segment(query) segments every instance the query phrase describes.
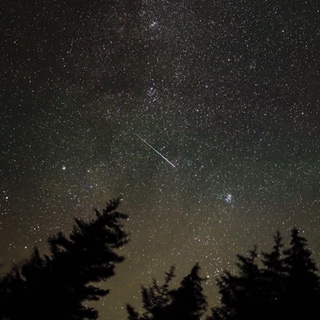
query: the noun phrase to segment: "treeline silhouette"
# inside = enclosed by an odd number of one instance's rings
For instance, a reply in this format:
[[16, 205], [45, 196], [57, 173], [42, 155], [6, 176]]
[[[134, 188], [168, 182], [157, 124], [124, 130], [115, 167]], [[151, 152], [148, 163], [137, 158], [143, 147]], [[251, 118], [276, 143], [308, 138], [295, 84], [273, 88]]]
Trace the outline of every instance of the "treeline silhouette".
[[34, 249], [32, 257], [18, 266], [14, 266], [11, 271], [0, 280], [0, 319], [31, 319], [35, 320], [80, 319], [98, 319], [98, 310], [84, 306], [85, 301], [97, 300], [108, 294], [108, 290], [104, 290], [93, 284], [111, 277], [115, 274], [115, 265], [123, 261], [124, 257], [114, 251], [128, 242], [128, 235], [124, 230], [122, 222], [127, 219], [127, 215], [116, 211], [121, 201], [117, 199], [111, 199], [102, 213], [95, 209], [95, 218], [85, 222], [81, 219], [75, 219], [75, 224], [68, 238], [61, 231], [55, 236], [48, 239], [50, 255], [40, 256], [38, 249]]
[[[290, 243], [285, 248], [279, 231], [274, 236], [274, 244], [270, 252], [263, 252], [259, 254], [256, 246], [245, 255], [237, 254], [237, 272], [226, 271], [216, 279], [220, 297], [220, 304], [210, 308], [203, 289], [203, 283], [207, 280], [201, 277], [199, 264], [195, 263], [189, 274], [185, 276], [177, 287], [173, 289], [172, 280], [175, 276], [175, 266], [165, 273], [164, 283], [160, 285], [156, 279], [152, 279], [151, 286], [141, 287], [142, 305], [138, 312], [131, 304], [126, 304], [127, 320], [201, 320], [240, 320], [267, 319], [280, 320], [297, 318], [310, 319], [320, 319], [320, 285], [318, 271], [307, 245], [307, 240], [300, 235], [298, 228], [292, 228], [290, 235]], [[95, 217], [86, 221], [77, 218], [68, 237], [61, 232], [48, 239], [49, 255], [41, 255], [36, 247], [30, 258], [15, 266], [0, 279], [0, 319], [66, 320], [85, 319], [97, 319], [99, 314], [95, 308], [86, 306], [86, 302], [98, 300], [108, 294], [110, 290], [102, 289], [96, 284], [115, 275], [115, 265], [125, 260], [116, 250], [128, 243], [128, 234], [124, 229], [124, 221], [128, 216], [117, 211], [120, 199], [111, 199], [102, 212], [95, 210]]]

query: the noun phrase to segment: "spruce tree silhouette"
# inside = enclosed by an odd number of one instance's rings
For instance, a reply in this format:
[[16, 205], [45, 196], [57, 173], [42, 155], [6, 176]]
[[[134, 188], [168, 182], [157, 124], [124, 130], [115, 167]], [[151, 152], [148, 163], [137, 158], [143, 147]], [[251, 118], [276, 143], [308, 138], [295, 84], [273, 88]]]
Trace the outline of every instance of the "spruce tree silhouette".
[[237, 266], [239, 270], [238, 275], [234, 275], [227, 271], [217, 279], [217, 282], [221, 296], [221, 305], [212, 309], [212, 314], [206, 320], [236, 320], [267, 319], [282, 320], [294, 318], [298, 316], [304, 319], [315, 319], [320, 317], [320, 310], [318, 306], [318, 301], [320, 301], [319, 288], [319, 278], [315, 264], [311, 258], [311, 252], [306, 248], [307, 243], [306, 239], [299, 236], [299, 229], [293, 228], [291, 235], [291, 240], [289, 248], [282, 251], [282, 237], [278, 231], [274, 237], [275, 243], [270, 253], [262, 252], [261, 264], [258, 263], [257, 258], [256, 248], [250, 252], [248, 257], [237, 255], [238, 261]]
[[306, 319], [313, 319], [320, 318], [320, 310], [318, 305], [320, 300], [320, 281], [317, 268], [312, 258], [311, 257], [312, 253], [307, 247], [307, 240], [303, 237], [299, 235], [299, 231], [297, 228], [293, 228], [291, 232], [291, 238], [290, 247], [286, 250], [284, 250], [284, 265], [286, 274], [285, 283], [285, 291], [283, 300], [284, 308], [288, 311], [285, 316], [294, 317], [299, 317]]
[[167, 319], [167, 310], [171, 300], [169, 293], [170, 291], [169, 289], [172, 279], [176, 276], [174, 275], [175, 267], [171, 266], [170, 271], [165, 273], [165, 279], [163, 285], [160, 286], [156, 280], [152, 278], [152, 285], [148, 287], [141, 287], [141, 293], [143, 305], [144, 312], [142, 316], [139, 315], [131, 305], [127, 304], [128, 320], [147, 320], [152, 319], [156, 320]]
[[190, 273], [185, 277], [183, 279], [178, 289], [170, 291], [169, 295], [170, 294], [172, 301], [168, 307], [168, 315], [167, 319], [178, 320], [178, 319], [185, 320], [200, 320], [203, 315], [207, 309], [207, 303], [206, 298], [203, 293], [202, 283], [205, 279], [200, 277], [200, 267], [197, 262], [193, 267]]
[[283, 239], [279, 231], [277, 231], [274, 237], [274, 245], [270, 253], [262, 252], [262, 256], [261, 261], [264, 268], [262, 272], [263, 272], [263, 285], [265, 296], [264, 294], [265, 300], [264, 298], [263, 304], [264, 308], [261, 310], [263, 314], [265, 319], [273, 319], [275, 320], [283, 318], [283, 308], [282, 304], [285, 287], [284, 280], [286, 276], [285, 272], [284, 259], [282, 254], [283, 242], [282, 244]]
[[98, 300], [109, 293], [109, 291], [98, 287], [93, 284], [111, 277], [115, 274], [115, 265], [123, 261], [124, 257], [115, 252], [128, 242], [128, 235], [123, 229], [122, 221], [127, 219], [127, 215], [116, 211], [121, 201], [118, 199], [111, 199], [102, 213], [95, 209], [95, 218], [87, 222], [77, 218], [72, 231], [67, 238], [62, 232], [48, 239], [50, 254], [41, 256], [38, 249], [34, 249], [30, 259], [15, 267], [0, 280], [0, 318], [13, 320], [22, 318], [38, 320], [43, 319], [51, 320], [55, 319], [94, 319], [98, 318], [98, 312], [94, 308], [85, 306], [85, 302]]
[[153, 279], [152, 285], [147, 288], [143, 287], [141, 291], [144, 313], [140, 316], [131, 305], [127, 305], [128, 319], [129, 320], [199, 320], [206, 310], [207, 306], [206, 298], [203, 293], [202, 282], [204, 279], [199, 276], [200, 267], [197, 262], [193, 267], [190, 273], [181, 281], [180, 286], [176, 289], [170, 289], [170, 284], [174, 276], [174, 268], [173, 266], [167, 274], [163, 285], [159, 286], [156, 280]]
[[229, 271], [225, 271], [223, 275], [216, 281], [219, 288], [219, 292], [221, 295], [221, 302], [222, 306], [214, 308], [213, 312], [214, 314], [214, 319], [253, 319], [257, 317], [256, 310], [255, 308], [259, 305], [263, 292], [263, 288], [261, 288], [261, 274], [257, 262], [257, 246], [250, 250], [248, 256], [244, 256], [239, 254], [237, 256], [237, 262], [236, 264], [239, 270], [239, 275], [232, 275]]

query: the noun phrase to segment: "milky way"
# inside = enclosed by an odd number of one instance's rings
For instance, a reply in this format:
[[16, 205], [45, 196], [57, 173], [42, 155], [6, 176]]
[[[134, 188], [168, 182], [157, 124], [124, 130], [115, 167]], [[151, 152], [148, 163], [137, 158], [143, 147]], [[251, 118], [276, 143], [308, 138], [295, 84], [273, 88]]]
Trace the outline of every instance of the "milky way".
[[[101, 209], [110, 197], [123, 197], [121, 210], [129, 214], [130, 219], [126, 225], [132, 241], [122, 250], [126, 259], [116, 270], [116, 276], [105, 284], [112, 292], [98, 304], [102, 319], [125, 319], [125, 303], [140, 306], [140, 285], [148, 285], [153, 277], [162, 280], [165, 272], [175, 263], [178, 282], [198, 260], [206, 279], [205, 289], [212, 307], [218, 300], [215, 279], [224, 268], [234, 268], [236, 253], [247, 253], [256, 243], [261, 250], [270, 250], [275, 232], [279, 230], [286, 239], [292, 226], [297, 226], [308, 240], [316, 261], [320, 263], [320, 196], [319, 192], [320, 164], [320, 73], [320, 13], [317, 1], [208, 1], [146, 1], [20, 1], [5, 1], [1, 16], [1, 158], [0, 240], [1, 263], [7, 268], [29, 255], [33, 246], [38, 246], [45, 253], [47, 237], [61, 230], [68, 233], [76, 216], [87, 218], [95, 207]], [[148, 148], [138, 137], [142, 137], [153, 149]]]

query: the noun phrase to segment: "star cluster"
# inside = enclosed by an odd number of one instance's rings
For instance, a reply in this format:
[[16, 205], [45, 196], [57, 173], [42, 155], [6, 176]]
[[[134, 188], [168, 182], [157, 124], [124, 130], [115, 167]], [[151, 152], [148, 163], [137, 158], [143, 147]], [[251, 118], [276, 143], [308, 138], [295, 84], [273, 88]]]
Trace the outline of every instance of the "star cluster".
[[[125, 303], [140, 304], [139, 286], [149, 284], [152, 277], [161, 280], [165, 272], [175, 263], [179, 277], [188, 273], [194, 262], [199, 261], [203, 273], [208, 279], [205, 289], [212, 305], [218, 301], [214, 278], [225, 268], [233, 268], [236, 254], [245, 252], [257, 243], [261, 251], [270, 249], [274, 233], [279, 229], [285, 237], [293, 226], [300, 228], [309, 242], [316, 261], [320, 262], [319, 232], [320, 130], [319, 91], [320, 11], [317, 1], [207, 1], [136, 0], [132, 1], [18, 1], [5, 1], [2, 11], [1, 77], [0, 136], [1, 153], [0, 214], [0, 242], [1, 262], [6, 268], [28, 256], [34, 244], [45, 252], [47, 237], [61, 230], [67, 233], [75, 216], [88, 217], [95, 207], [102, 208], [109, 198], [121, 196], [124, 200], [120, 209], [131, 216], [126, 226], [131, 234], [131, 242], [122, 250], [126, 258], [107, 285], [112, 293], [98, 305], [102, 319], [125, 318]], [[174, 168], [138, 137], [142, 138], [172, 163]]]

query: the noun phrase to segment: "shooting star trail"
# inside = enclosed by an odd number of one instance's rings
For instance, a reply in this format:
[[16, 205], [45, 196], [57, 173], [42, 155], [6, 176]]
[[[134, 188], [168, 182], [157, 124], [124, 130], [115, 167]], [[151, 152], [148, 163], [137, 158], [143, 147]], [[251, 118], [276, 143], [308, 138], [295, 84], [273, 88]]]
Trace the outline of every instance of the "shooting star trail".
[[137, 134], [135, 134], [138, 138], [148, 146], [160, 156], [168, 163], [174, 168], [176, 167], [175, 165], [164, 156], [157, 150], [144, 139], [140, 136]]

